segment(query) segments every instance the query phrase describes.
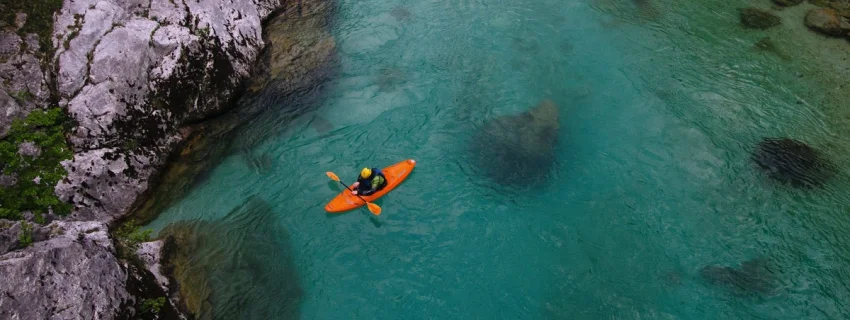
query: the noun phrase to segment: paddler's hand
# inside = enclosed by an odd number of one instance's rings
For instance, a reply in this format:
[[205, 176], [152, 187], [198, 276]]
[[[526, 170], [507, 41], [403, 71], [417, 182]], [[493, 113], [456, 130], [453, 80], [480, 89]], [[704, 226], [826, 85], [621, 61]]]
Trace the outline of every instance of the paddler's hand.
[[352, 195], [356, 195], [359, 193], [355, 190], [351, 192]]

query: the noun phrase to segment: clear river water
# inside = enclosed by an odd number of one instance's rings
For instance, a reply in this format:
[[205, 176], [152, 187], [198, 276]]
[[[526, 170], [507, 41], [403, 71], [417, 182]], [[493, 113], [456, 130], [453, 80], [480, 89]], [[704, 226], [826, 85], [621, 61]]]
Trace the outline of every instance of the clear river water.
[[[290, 120], [291, 107], [273, 106], [234, 135], [236, 148], [184, 197], [146, 227], [158, 231], [175, 222], [198, 220], [231, 224], [230, 228], [211, 228], [209, 232], [257, 233], [261, 236], [220, 235], [222, 239], [240, 239], [221, 250], [236, 250], [244, 260], [224, 267], [212, 250], [194, 252], [193, 263], [207, 265], [213, 278], [210, 318], [392, 319], [850, 319], [850, 182], [846, 168], [850, 132], [838, 78], [847, 79], [845, 41], [823, 39], [806, 30], [802, 20], [807, 4], [779, 12], [784, 25], [765, 31], [742, 28], [736, 10], [749, 4], [769, 10], [771, 1], [671, 0], [340, 0], [333, 31], [339, 51], [340, 69], [312, 110]], [[490, 119], [527, 110], [548, 98], [559, 106], [560, 120], [554, 164], [544, 181], [529, 189], [514, 188], [478, 168], [482, 154], [470, 151], [477, 131]], [[749, 159], [757, 143], [767, 137], [792, 137], [821, 150], [840, 170], [820, 188], [797, 188], [772, 180]], [[383, 167], [410, 158], [418, 160], [417, 169], [402, 185], [379, 201], [384, 213], [375, 218], [365, 208], [341, 214], [327, 214], [322, 207], [343, 188], [324, 176], [330, 170], [350, 184], [363, 166]], [[727, 278], [705, 276], [704, 266], [725, 266]], [[769, 51], [755, 44], [768, 36], [778, 49]], [[765, 264], [766, 270], [747, 273], [748, 266]], [[225, 220], [233, 211], [244, 216]]]

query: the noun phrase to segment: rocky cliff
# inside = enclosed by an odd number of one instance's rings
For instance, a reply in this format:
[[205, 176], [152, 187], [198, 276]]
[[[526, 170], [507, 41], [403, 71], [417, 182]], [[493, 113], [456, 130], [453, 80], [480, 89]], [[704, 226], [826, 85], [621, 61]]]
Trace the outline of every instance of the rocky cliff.
[[[10, 319], [97, 319], [155, 317], [162, 304], [153, 298], [174, 292], [160, 265], [162, 242], [140, 244], [137, 256], [129, 259], [118, 252], [124, 240], [112, 237], [107, 230], [142, 201], [172, 154], [192, 135], [191, 126], [228, 111], [244, 86], [264, 48], [263, 21], [276, 12], [290, 21], [274, 27], [293, 32], [326, 28], [326, 21], [315, 16], [328, 14], [329, 1], [229, 0], [73, 0], [33, 0], [34, 5], [8, 0], [0, 0], [3, 19], [0, 28], [0, 143], [13, 131], [13, 122], [22, 120], [33, 111], [59, 106], [70, 121], [64, 124], [65, 140], [73, 155], [60, 163], [65, 171], [53, 189], [37, 176], [32, 185], [46, 187], [71, 207], [69, 215], [57, 215], [56, 203], [36, 198], [50, 207], [43, 217], [28, 211], [19, 215], [30, 222], [0, 221], [0, 316]], [[308, 36], [292, 36], [284, 49], [292, 58], [274, 66], [273, 74], [285, 74], [293, 87], [318, 64], [327, 62], [334, 48], [327, 32], [308, 32]], [[5, 192], [21, 182], [21, 177], [7, 171], [14, 166], [0, 162], [0, 184]], [[38, 152], [12, 145], [19, 150], [12, 156], [38, 160]], [[268, 81], [269, 76], [264, 73], [259, 81]], [[56, 11], [43, 12], [53, 4]], [[135, 268], [145, 264], [151, 271]], [[5, 205], [0, 202], [0, 219]], [[19, 145], [30, 146], [29, 140]], [[297, 61], [307, 61], [311, 67]]]

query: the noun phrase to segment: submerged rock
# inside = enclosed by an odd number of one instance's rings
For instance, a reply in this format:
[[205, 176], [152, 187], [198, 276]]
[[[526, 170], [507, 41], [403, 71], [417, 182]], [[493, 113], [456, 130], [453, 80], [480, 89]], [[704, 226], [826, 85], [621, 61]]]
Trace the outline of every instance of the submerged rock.
[[815, 31], [829, 36], [842, 37], [847, 36], [850, 31], [850, 23], [847, 18], [840, 15], [838, 11], [830, 8], [817, 8], [809, 11], [805, 18], [805, 23], [808, 28]]
[[766, 138], [757, 145], [752, 156], [753, 161], [767, 172], [769, 176], [781, 182], [790, 184], [799, 187], [811, 187], [820, 186], [835, 174], [834, 166], [815, 149], [802, 142], [787, 138]]
[[559, 113], [557, 105], [549, 100], [545, 100], [529, 111], [516, 115], [504, 115], [486, 122], [478, 131], [473, 142], [473, 154], [478, 158], [480, 165], [490, 177], [504, 184], [519, 186], [529, 186], [537, 184], [548, 174], [555, 161], [554, 147], [558, 141], [559, 125]]
[[795, 6], [800, 4], [804, 1], [802, 0], [773, 0], [773, 2], [777, 5], [785, 7]]
[[726, 266], [712, 265], [706, 266], [699, 271], [700, 277], [711, 284], [725, 287], [730, 290], [736, 295], [742, 296], [754, 294], [767, 295], [774, 293], [776, 286], [776, 277], [772, 271], [768, 268], [768, 260], [764, 258], [756, 258], [742, 263], [741, 268], [735, 268]]
[[252, 196], [219, 221], [178, 222], [167, 227], [160, 233], [175, 242], [175, 250], [167, 257], [174, 265], [167, 268], [179, 284], [179, 290], [187, 308], [200, 319], [268, 319], [272, 318], [297, 319], [303, 293], [292, 254], [288, 231], [280, 225], [277, 216], [268, 203], [258, 196]]
[[791, 57], [786, 54], [779, 49], [773, 40], [769, 37], [765, 37], [760, 39], [755, 43], [753, 47], [757, 50], [771, 53], [783, 60], [791, 60]]
[[740, 9], [739, 13], [741, 24], [745, 27], [755, 29], [761, 29], [763, 30], [777, 26], [781, 24], [781, 19], [772, 13], [759, 9], [751, 7]]
[[285, 2], [286, 8], [279, 14], [270, 18], [263, 32], [263, 38], [268, 44], [260, 60], [260, 64], [255, 67], [256, 74], [250, 87], [253, 93], [270, 86], [281, 96], [287, 96], [300, 91], [311, 91], [330, 76], [336, 57], [336, 41], [328, 28], [333, 2], [326, 0], [309, 0], [311, 1]]
[[402, 7], [395, 7], [391, 10], [390, 14], [399, 22], [403, 22], [409, 20], [412, 15], [406, 8]]

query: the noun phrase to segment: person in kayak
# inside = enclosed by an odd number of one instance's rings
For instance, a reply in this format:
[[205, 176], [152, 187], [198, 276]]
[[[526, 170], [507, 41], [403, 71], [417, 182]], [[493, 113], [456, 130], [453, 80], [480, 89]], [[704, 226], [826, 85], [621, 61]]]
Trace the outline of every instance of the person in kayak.
[[376, 168], [363, 168], [356, 182], [352, 186], [352, 194], [355, 195], [367, 196], [383, 189], [387, 183], [386, 178], [380, 170]]

